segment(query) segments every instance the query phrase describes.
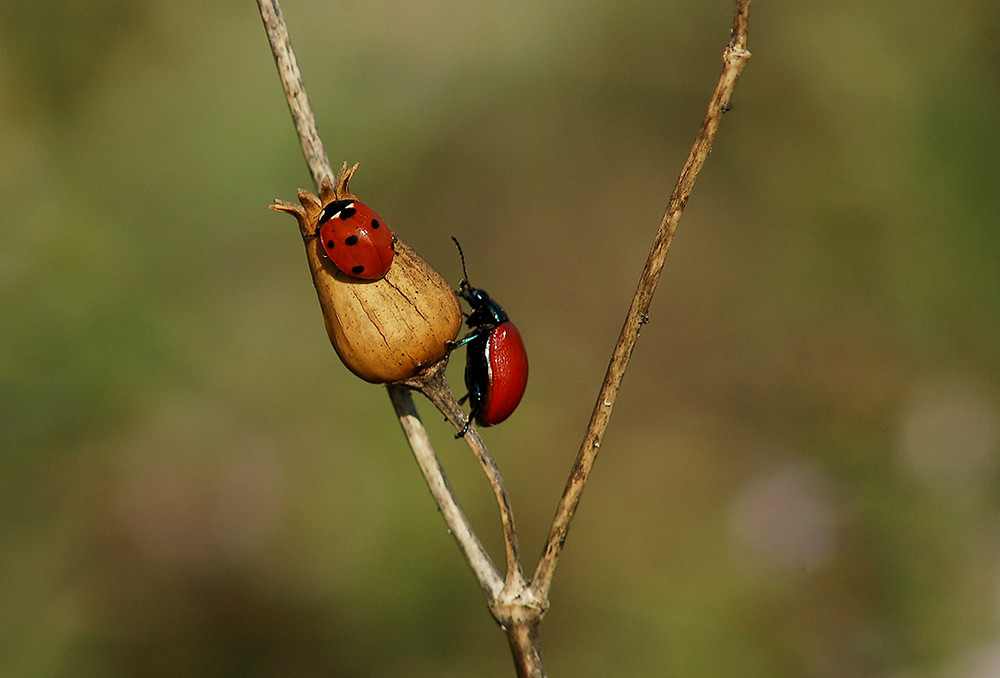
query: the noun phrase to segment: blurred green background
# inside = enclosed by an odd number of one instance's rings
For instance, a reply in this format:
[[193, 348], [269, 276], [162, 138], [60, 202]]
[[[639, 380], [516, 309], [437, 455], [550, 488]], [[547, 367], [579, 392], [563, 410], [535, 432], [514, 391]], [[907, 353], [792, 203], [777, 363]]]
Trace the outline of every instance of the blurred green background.
[[[264, 208], [310, 184], [254, 3], [35, 0], [0, 4], [0, 669], [8, 676], [512, 676], [508, 649], [432, 503], [395, 423], [384, 389], [355, 380], [337, 361], [327, 341], [294, 221]], [[559, 569], [541, 635], [552, 676], [982, 677], [1000, 675], [1000, 184], [1000, 5], [990, 0], [943, 3], [757, 2], [751, 16], [750, 61], [683, 221]], [[533, 567], [657, 223], [719, 72], [734, 9], [731, 2], [287, 2], [283, 8], [331, 160], [363, 163], [353, 188], [454, 284], [461, 274], [450, 236], [463, 240], [473, 283], [491, 290], [519, 325], [532, 359], [530, 387], [515, 417], [486, 435], [511, 489], [525, 556]], [[494, 505], [477, 465], [426, 402], [417, 401], [452, 480], [493, 554], [500, 554]]]

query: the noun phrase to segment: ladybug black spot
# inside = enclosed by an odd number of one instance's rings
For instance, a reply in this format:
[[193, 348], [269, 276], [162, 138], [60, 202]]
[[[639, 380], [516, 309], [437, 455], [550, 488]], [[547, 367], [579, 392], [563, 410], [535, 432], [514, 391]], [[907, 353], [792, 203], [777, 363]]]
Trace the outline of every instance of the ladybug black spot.
[[345, 240], [345, 245], [352, 246], [357, 244], [359, 239], [357, 235], [350, 235]]
[[333, 249], [335, 244], [334, 240], [332, 239], [331, 239], [326, 242], [327, 249]]
[[374, 229], [378, 229], [381, 225], [378, 219], [372, 219], [371, 223], [371, 227]]
[[350, 206], [345, 208], [340, 212], [339, 217], [342, 220], [346, 220], [354, 216], [356, 212], [356, 208]]
[[365, 267], [361, 265], [357, 265], [359, 266], [354, 266], [352, 269], [352, 273], [355, 275], [359, 275], [364, 271]]

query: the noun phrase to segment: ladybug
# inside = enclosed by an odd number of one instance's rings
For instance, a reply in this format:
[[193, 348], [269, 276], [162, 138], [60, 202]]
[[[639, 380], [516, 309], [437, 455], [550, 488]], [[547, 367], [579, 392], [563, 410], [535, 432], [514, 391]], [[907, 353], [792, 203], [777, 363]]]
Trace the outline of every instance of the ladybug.
[[393, 261], [395, 237], [385, 223], [368, 205], [355, 200], [336, 200], [326, 205], [320, 215], [316, 232], [329, 259], [345, 274], [361, 279], [374, 280], [383, 278]]
[[509, 417], [517, 407], [525, 391], [528, 375], [528, 360], [521, 335], [499, 304], [484, 290], [469, 285], [463, 253], [457, 239], [453, 238], [461, 258], [464, 276], [457, 294], [468, 302], [472, 310], [465, 322], [472, 331], [465, 337], [449, 344], [449, 351], [466, 345], [465, 382], [469, 393], [460, 402], [469, 399], [471, 406], [469, 417], [462, 429], [456, 434], [456, 438], [464, 437], [474, 419], [480, 426], [487, 427], [500, 423]]

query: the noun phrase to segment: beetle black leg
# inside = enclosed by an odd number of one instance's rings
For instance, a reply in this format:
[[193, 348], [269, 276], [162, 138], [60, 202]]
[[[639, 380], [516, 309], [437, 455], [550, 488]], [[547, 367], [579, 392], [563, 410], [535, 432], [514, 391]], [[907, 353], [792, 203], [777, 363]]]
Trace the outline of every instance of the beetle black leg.
[[449, 351], [459, 348], [469, 343], [483, 334], [479, 331], [475, 331], [464, 337], [456, 341], [449, 341], [445, 343]]
[[458, 439], [464, 437], [468, 431], [471, 425], [472, 421], [471, 415], [466, 421], [464, 426], [459, 432], [455, 434], [455, 438]]

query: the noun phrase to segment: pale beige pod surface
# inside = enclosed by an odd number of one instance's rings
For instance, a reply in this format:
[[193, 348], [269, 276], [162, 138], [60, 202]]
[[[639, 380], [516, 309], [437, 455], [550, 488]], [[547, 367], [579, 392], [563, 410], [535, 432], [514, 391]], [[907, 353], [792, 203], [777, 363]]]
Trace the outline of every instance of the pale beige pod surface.
[[393, 262], [385, 276], [377, 281], [362, 280], [344, 274], [326, 257], [318, 238], [313, 236], [322, 206], [336, 199], [358, 199], [348, 191], [348, 183], [358, 167], [343, 166], [335, 188], [327, 180], [321, 185], [319, 197], [307, 191], [299, 191], [298, 196], [301, 206], [278, 200], [269, 208], [296, 215], [305, 244], [308, 261], [330, 339], [341, 361], [360, 378], [373, 383], [387, 383], [407, 380], [447, 355], [447, 342], [456, 339], [463, 320], [457, 298], [448, 283], [406, 244], [397, 239]]

